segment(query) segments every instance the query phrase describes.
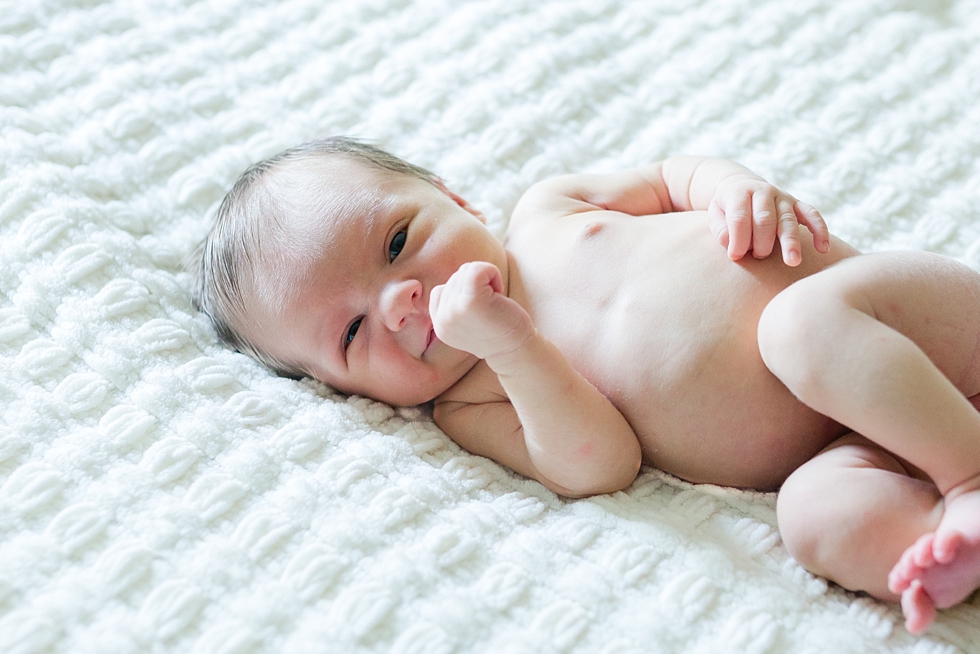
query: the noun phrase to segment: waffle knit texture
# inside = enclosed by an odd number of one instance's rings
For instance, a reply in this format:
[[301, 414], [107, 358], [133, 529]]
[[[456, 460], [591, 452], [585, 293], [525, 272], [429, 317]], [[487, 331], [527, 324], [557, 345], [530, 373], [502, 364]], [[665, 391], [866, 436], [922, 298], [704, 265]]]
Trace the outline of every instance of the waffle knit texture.
[[806, 572], [786, 554], [775, 527], [775, 495], [691, 485], [647, 468], [625, 492], [571, 502], [457, 447], [418, 409], [405, 410], [340, 395], [317, 383], [283, 380], [219, 344], [209, 323], [191, 305], [183, 259], [203, 236], [224, 192], [250, 163], [305, 140], [336, 133], [369, 139], [434, 172], [486, 214], [498, 234], [521, 193], [538, 180], [565, 172], [610, 171], [683, 153], [732, 157], [823, 211], [835, 233], [862, 249], [927, 248], [980, 267], [980, 2], [973, 0], [131, 0], [0, 0], [0, 651], [11, 654], [161, 652], [380, 652], [442, 654], [454, 652], [748, 652], [980, 652], [980, 599], [944, 612], [924, 638], [906, 634], [898, 607], [849, 593]]

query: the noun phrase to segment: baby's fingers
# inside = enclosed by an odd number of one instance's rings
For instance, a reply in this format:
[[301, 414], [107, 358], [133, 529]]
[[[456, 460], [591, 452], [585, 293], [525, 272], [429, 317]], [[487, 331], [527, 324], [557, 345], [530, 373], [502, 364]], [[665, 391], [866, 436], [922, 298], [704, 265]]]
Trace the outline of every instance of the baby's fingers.
[[799, 223], [794, 208], [793, 199], [781, 198], [778, 203], [779, 216], [778, 221], [778, 235], [784, 263], [790, 266], [798, 266], [802, 260], [802, 249], [799, 237]]
[[727, 249], [729, 244], [729, 231], [725, 214], [716, 200], [712, 200], [708, 208], [708, 219], [709, 229], [721, 246]]
[[444, 291], [446, 285], [439, 285], [431, 288], [429, 299], [429, 315], [434, 316], [438, 314], [443, 291]]
[[761, 190], [754, 193], [752, 198], [753, 216], [753, 235], [752, 244], [753, 256], [758, 259], [763, 259], [771, 255], [777, 233], [777, 218], [775, 201], [772, 194]]
[[728, 253], [730, 259], [734, 261], [742, 258], [752, 246], [753, 217], [751, 194], [738, 194], [727, 200], [724, 209], [729, 234]]
[[827, 253], [830, 249], [830, 242], [829, 229], [824, 219], [818, 210], [814, 207], [804, 202], [796, 201], [794, 205], [794, 211], [799, 223], [807, 227], [813, 236], [814, 247], [821, 253]]
[[503, 289], [500, 271], [495, 265], [482, 261], [472, 261], [463, 264], [450, 278], [450, 284], [458, 284], [461, 289], [466, 289], [474, 295], [481, 294], [487, 290], [493, 293], [500, 293]]

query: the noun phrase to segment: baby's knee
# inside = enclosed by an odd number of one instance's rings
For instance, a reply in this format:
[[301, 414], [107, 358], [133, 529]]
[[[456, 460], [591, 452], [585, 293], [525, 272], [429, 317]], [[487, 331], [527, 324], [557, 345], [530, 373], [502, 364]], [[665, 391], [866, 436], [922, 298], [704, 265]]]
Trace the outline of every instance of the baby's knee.
[[770, 301], [760, 317], [757, 332], [759, 350], [764, 363], [790, 390], [799, 396], [818, 385], [820, 366], [824, 361], [826, 352], [821, 342], [825, 336], [824, 331], [826, 314], [820, 306], [825, 303], [821, 298], [813, 298], [800, 283], [786, 289]]

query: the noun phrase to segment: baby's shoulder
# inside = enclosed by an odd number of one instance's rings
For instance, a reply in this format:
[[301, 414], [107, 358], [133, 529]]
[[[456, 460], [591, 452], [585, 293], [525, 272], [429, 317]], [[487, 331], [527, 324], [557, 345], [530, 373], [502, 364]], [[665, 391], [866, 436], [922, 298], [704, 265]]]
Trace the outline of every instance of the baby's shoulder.
[[514, 245], [518, 239], [534, 241], [544, 233], [552, 244], [564, 230], [573, 231], [577, 223], [576, 219], [587, 219], [597, 211], [604, 211], [605, 207], [600, 206], [590, 201], [582, 190], [588, 186], [587, 175], [566, 175], [540, 181], [528, 189], [517, 202], [508, 223], [507, 240]]
[[659, 166], [605, 173], [580, 173], [563, 175], [543, 180], [530, 187], [520, 199], [515, 207], [510, 224], [515, 231], [534, 224], [547, 223], [553, 229], [555, 222], [572, 222], [569, 218], [582, 217], [586, 220], [592, 220], [597, 212], [608, 212], [612, 214], [637, 216], [663, 213], [673, 211], [668, 191], [659, 174]]

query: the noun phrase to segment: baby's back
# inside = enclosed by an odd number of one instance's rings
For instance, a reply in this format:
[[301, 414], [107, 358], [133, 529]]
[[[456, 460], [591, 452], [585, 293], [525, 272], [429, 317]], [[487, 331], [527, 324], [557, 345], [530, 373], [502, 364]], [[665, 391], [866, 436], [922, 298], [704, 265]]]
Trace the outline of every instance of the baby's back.
[[858, 252], [836, 239], [829, 255], [820, 254], [803, 238], [803, 264], [791, 269], [775, 254], [764, 260], [731, 261], [709, 231], [704, 211], [635, 217], [605, 210], [566, 215], [521, 215], [521, 206], [514, 215], [505, 245], [513, 260], [509, 294], [528, 310], [538, 330], [560, 348], [573, 366], [614, 403], [637, 433], [647, 463], [692, 481], [755, 488], [776, 488], [788, 474], [842, 432], [840, 426], [800, 404], [766, 368], [757, 349], [756, 330], [762, 310], [776, 294], [791, 283]]

